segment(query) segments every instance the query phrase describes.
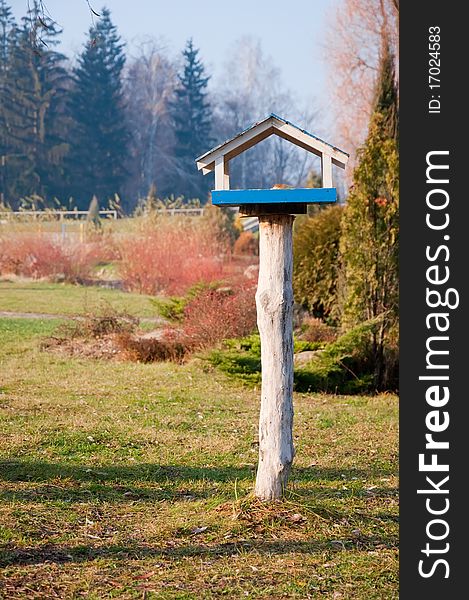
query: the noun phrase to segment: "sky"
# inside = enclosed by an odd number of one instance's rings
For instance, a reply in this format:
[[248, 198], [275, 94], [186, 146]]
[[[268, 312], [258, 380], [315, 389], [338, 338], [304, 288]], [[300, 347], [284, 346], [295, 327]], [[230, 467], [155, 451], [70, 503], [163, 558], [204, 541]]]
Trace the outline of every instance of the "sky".
[[[224, 65], [231, 46], [238, 39], [246, 34], [254, 36], [260, 40], [263, 50], [281, 70], [282, 80], [300, 106], [312, 104], [318, 111], [322, 129], [327, 128], [326, 66], [324, 62], [324, 35], [328, 16], [337, 4], [338, 0], [238, 0], [222, 4], [218, 1], [171, 0], [90, 0], [91, 5], [98, 13], [104, 4], [111, 10], [111, 17], [127, 47], [129, 55], [142, 39], [153, 37], [159, 39], [173, 57], [179, 54], [188, 38], [192, 37], [208, 71], [216, 81], [225, 76]], [[61, 52], [72, 57], [80, 52], [92, 19], [86, 0], [44, 0], [44, 5], [53, 18], [63, 28]], [[28, 0], [9, 0], [10, 5], [17, 19], [21, 18], [27, 10]]]

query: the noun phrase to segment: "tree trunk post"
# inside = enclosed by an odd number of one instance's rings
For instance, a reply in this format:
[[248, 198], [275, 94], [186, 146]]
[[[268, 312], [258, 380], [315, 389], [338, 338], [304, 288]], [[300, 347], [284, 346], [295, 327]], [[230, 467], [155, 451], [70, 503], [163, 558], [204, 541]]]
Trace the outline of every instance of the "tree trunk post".
[[257, 320], [261, 341], [262, 385], [259, 430], [259, 461], [255, 489], [255, 495], [263, 500], [273, 500], [281, 498], [288, 479], [294, 455], [293, 438], [293, 307], [292, 272], [293, 259], [292, 238], [293, 215], [288, 214], [270, 214], [259, 216], [260, 264], [258, 286], [256, 296]]

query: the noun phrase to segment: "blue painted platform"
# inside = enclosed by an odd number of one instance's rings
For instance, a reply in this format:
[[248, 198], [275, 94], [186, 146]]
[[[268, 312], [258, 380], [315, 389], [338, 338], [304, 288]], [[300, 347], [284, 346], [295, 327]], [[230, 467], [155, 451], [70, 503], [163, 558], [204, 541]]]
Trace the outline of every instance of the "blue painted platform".
[[336, 188], [283, 188], [279, 189], [255, 189], [233, 190], [216, 190], [212, 191], [212, 204], [216, 206], [231, 206], [269, 204], [290, 204], [334, 203], [337, 199], [337, 193]]

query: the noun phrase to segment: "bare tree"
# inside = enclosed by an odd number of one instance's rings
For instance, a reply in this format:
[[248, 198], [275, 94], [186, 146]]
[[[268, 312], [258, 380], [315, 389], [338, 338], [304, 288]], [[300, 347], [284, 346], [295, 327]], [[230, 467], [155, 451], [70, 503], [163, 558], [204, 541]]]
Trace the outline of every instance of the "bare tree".
[[169, 174], [173, 166], [173, 135], [168, 106], [174, 90], [176, 78], [174, 64], [164, 53], [164, 48], [152, 39], [141, 43], [136, 55], [130, 59], [127, 69], [125, 93], [129, 126], [132, 133], [132, 145], [133, 173], [130, 184], [132, 189], [141, 197], [147, 194], [150, 187], [155, 186], [162, 195], [170, 192]]
[[[329, 65], [329, 91], [335, 119], [335, 134], [338, 144], [351, 152], [353, 165], [356, 149], [364, 140], [370, 115], [381, 48], [385, 36], [397, 62], [398, 58], [398, 28], [399, 0], [344, 0], [330, 16], [329, 29], [326, 41], [326, 59]], [[352, 169], [348, 169], [348, 174], [352, 174]]]
[[[31, 45], [36, 48], [47, 45], [44, 39], [44, 32], [48, 30], [51, 26], [60, 26], [54, 19], [43, 0], [26, 0], [26, 9], [28, 17]], [[84, 5], [87, 6], [90, 16], [92, 26], [94, 27], [95, 23], [95, 17], [100, 17], [101, 15], [94, 9], [90, 0], [84, 0]]]
[[[299, 122], [305, 128], [310, 128], [316, 114], [310, 107], [306, 110], [299, 110], [291, 94], [286, 88], [282, 80], [280, 71], [264, 53], [259, 40], [250, 36], [245, 36], [234, 42], [224, 70], [225, 77], [219, 84], [217, 95], [217, 108], [215, 112], [215, 137], [221, 142], [273, 112], [285, 117]], [[267, 187], [275, 183], [285, 183], [297, 186], [304, 180], [311, 165], [311, 158], [307, 153], [277, 137], [274, 136], [244, 153], [232, 161], [231, 182], [238, 187]], [[252, 165], [256, 166], [255, 172]]]

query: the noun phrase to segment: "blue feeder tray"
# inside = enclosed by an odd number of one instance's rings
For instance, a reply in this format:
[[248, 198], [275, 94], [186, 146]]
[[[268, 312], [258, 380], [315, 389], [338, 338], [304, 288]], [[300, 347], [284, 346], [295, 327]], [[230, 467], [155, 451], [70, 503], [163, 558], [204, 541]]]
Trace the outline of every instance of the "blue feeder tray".
[[308, 204], [324, 204], [335, 203], [337, 199], [336, 188], [275, 188], [273, 189], [220, 190], [212, 190], [212, 204], [221, 207], [240, 207], [240, 212], [249, 215], [272, 214], [278, 213], [285, 214], [306, 214]]

